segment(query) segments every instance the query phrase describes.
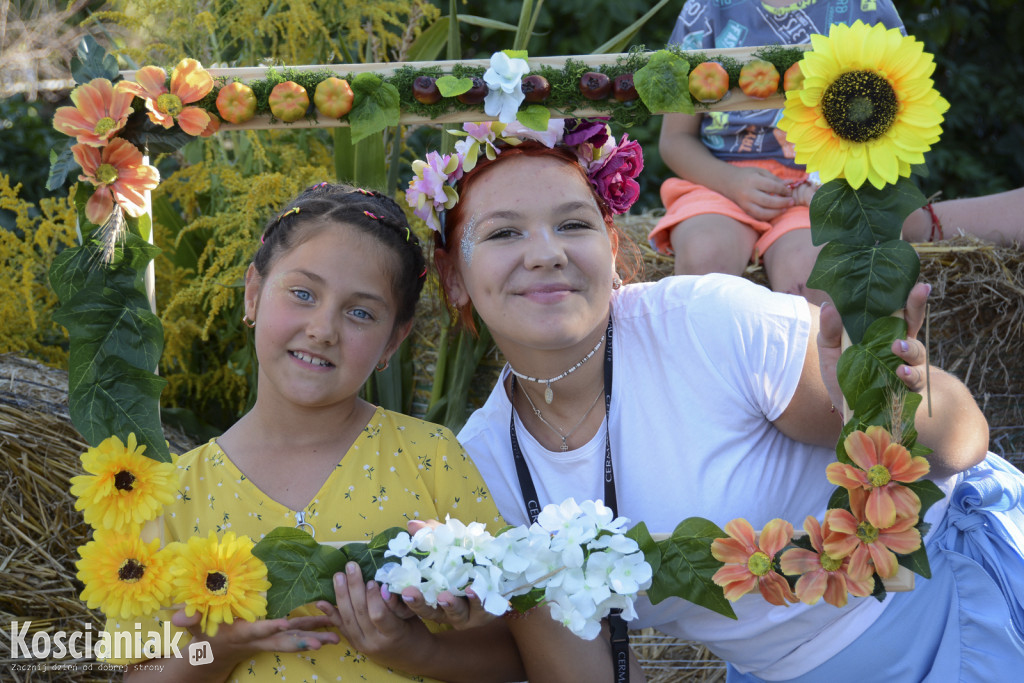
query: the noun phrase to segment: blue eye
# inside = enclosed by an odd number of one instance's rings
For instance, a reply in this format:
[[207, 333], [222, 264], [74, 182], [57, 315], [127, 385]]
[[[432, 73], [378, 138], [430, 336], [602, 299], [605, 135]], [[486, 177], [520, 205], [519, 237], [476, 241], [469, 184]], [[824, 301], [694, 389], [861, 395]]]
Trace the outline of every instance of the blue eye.
[[373, 320], [374, 316], [369, 312], [363, 309], [354, 309], [351, 314], [361, 319], [368, 320]]
[[309, 291], [302, 289], [292, 289], [292, 293], [295, 297], [301, 301], [306, 302], [312, 301], [313, 296]]

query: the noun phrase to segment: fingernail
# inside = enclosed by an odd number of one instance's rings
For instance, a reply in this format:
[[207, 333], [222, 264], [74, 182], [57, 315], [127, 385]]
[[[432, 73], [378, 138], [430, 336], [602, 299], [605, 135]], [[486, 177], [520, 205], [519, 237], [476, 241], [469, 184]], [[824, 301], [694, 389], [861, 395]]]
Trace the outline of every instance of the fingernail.
[[346, 579], [344, 574], [339, 572], [335, 574], [334, 578], [336, 586], [340, 587], [344, 587]]
[[391, 594], [386, 585], [382, 584], [380, 590], [382, 598], [386, 601], [390, 599]]
[[931, 294], [932, 289], [932, 285], [930, 284], [926, 284], [926, 296]]
[[402, 595], [402, 598], [404, 602], [408, 603], [412, 603], [413, 601], [413, 597], [411, 596]]
[[347, 563], [345, 568], [347, 572], [351, 574], [355, 574], [358, 570], [358, 564], [354, 562]]
[[906, 376], [910, 376], [911, 372], [911, 370], [908, 366], [904, 366], [902, 370], [903, 375]]
[[450, 602], [446, 600], [439, 600], [438, 603], [442, 608], [447, 608], [451, 606]]
[[900, 347], [903, 352], [907, 352], [909, 350], [909, 346], [907, 342], [905, 340], [901, 340], [900, 343]]

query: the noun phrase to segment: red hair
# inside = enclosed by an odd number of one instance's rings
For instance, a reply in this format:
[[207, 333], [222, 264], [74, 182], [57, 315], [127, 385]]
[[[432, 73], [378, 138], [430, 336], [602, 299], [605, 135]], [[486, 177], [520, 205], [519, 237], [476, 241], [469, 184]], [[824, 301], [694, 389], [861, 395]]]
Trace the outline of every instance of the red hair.
[[[502, 161], [521, 156], [552, 159], [562, 163], [585, 182], [596, 202], [611, 238], [613, 247], [616, 251], [616, 268], [625, 282], [632, 280], [642, 269], [643, 262], [639, 247], [615, 222], [610, 208], [590, 183], [585, 170], [571, 149], [564, 146], [548, 147], [538, 141], [528, 140], [514, 146], [502, 146], [499, 156], [492, 160], [482, 155], [473, 169], [463, 175], [456, 185], [460, 200], [452, 209], [444, 211], [443, 231], [434, 234], [435, 248], [448, 253], [457, 241], [459, 231], [464, 221], [464, 199], [468, 191], [477, 180]], [[472, 302], [459, 309], [461, 324], [475, 333]], [[446, 291], [442, 285], [441, 292], [445, 304], [449, 305]]]

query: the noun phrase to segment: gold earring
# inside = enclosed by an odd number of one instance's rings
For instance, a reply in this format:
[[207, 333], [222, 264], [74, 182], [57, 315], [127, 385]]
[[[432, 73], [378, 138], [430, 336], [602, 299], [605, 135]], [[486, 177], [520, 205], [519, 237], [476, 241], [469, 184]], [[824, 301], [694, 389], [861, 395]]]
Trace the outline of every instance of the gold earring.
[[248, 315], [244, 314], [242, 317], [242, 321], [246, 326], [250, 328], [254, 328], [256, 323], [255, 319], [249, 319]]
[[385, 359], [376, 364], [375, 368], [377, 372], [381, 372], [385, 370], [389, 367], [389, 359]]

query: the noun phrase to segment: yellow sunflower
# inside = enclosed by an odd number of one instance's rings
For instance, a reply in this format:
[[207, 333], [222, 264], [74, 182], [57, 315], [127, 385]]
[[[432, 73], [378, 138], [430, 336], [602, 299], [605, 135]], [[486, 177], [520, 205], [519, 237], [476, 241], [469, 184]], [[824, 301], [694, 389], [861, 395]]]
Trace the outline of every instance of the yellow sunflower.
[[78, 549], [81, 559], [76, 562], [78, 579], [86, 585], [79, 599], [86, 602], [90, 609], [99, 608], [109, 617], [124, 619], [146, 616], [169, 604], [169, 598], [172, 588], [170, 571], [171, 553], [161, 550], [159, 538], [146, 544], [134, 531], [124, 532], [97, 528], [92, 540]]
[[820, 174], [822, 182], [843, 177], [855, 190], [868, 180], [876, 189], [910, 175], [910, 165], [924, 163], [924, 155], [939, 138], [943, 116], [950, 106], [934, 88], [930, 77], [935, 67], [932, 56], [923, 52], [923, 43], [880, 25], [869, 26], [857, 20], [852, 26], [832, 25], [829, 36], [811, 35], [813, 50], [805, 54], [800, 66], [805, 78], [802, 89], [788, 91], [783, 117], [778, 125], [796, 149], [795, 161]]
[[207, 538], [193, 537], [180, 545], [172, 570], [175, 602], [184, 603], [187, 616], [191, 616], [198, 612], [202, 613], [201, 630], [211, 637], [215, 635], [221, 622], [232, 623], [236, 616], [251, 622], [266, 614], [267, 603], [265, 592], [270, 588], [266, 565], [251, 553], [254, 543], [246, 536], [237, 536], [232, 532], [226, 532], [220, 543], [212, 530]]
[[133, 433], [128, 436], [127, 446], [117, 436], [111, 436], [95, 447], [88, 449], [81, 457], [84, 470], [89, 473], [71, 478], [71, 494], [77, 497], [75, 508], [83, 512], [84, 520], [96, 529], [137, 529], [139, 525], [158, 516], [164, 505], [175, 500], [177, 485], [174, 464], [161, 462], [142, 455], [147, 446], [138, 444]]

